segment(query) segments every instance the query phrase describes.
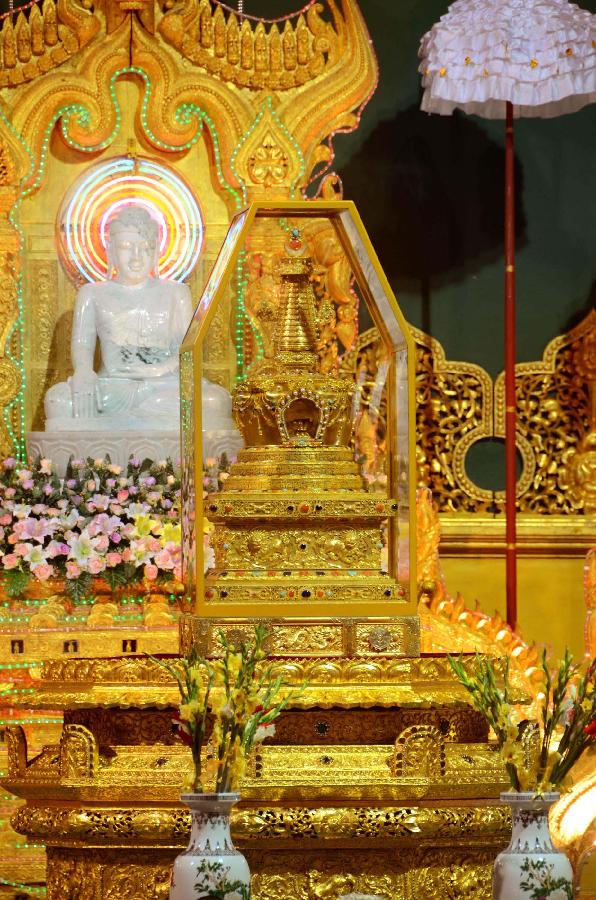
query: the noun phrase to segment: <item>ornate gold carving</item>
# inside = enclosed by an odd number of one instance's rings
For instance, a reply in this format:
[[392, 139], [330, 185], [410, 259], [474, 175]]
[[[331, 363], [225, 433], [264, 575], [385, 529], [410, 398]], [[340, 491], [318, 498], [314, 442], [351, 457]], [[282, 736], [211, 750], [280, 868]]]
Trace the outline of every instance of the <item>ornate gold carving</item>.
[[261, 568], [268, 565], [277, 568], [293, 567], [304, 568], [370, 569], [376, 557], [379, 570], [381, 563], [381, 540], [380, 529], [328, 527], [322, 530], [305, 528], [282, 531], [274, 526], [265, 526], [247, 531], [235, 532], [225, 527], [215, 532], [214, 548], [217, 568], [226, 569]]
[[109, 853], [90, 850], [66, 850], [48, 847], [47, 900], [167, 900], [174, 852], [135, 849], [133, 862], [128, 858], [128, 852], [113, 851]]
[[445, 775], [445, 742], [439, 729], [431, 725], [415, 724], [405, 729], [396, 740], [394, 752], [391, 757], [389, 763], [392, 775], [397, 778], [425, 776], [434, 779]]
[[[593, 511], [596, 503], [596, 400], [594, 352], [596, 345], [596, 314], [593, 310], [575, 329], [550, 341], [540, 362], [518, 364], [516, 368], [518, 429], [517, 439], [524, 469], [517, 485], [518, 505], [521, 512], [568, 513]], [[477, 512], [501, 509], [504, 501], [503, 492], [484, 490], [475, 485], [466, 473], [465, 458], [470, 447], [478, 441], [492, 437], [502, 438], [504, 433], [504, 382], [501, 374], [494, 383], [481, 367], [468, 363], [447, 361], [440, 343], [417, 329], [413, 329], [417, 345], [417, 459], [419, 484], [430, 488], [440, 511]], [[361, 334], [354, 349], [343, 358], [343, 371], [364, 373], [361, 387], [363, 405], [366, 409], [378, 370], [380, 346], [376, 329]], [[378, 443], [370, 449], [365, 442], [360, 449], [377, 466]], [[379, 417], [382, 427], [385, 415], [383, 401]]]
[[445, 740], [460, 742], [483, 742], [487, 740], [488, 728], [483, 718], [468, 707], [454, 708], [445, 707], [438, 709], [366, 709], [286, 710], [276, 721], [276, 734], [266, 742], [272, 745], [389, 744], [410, 725], [421, 724], [431, 725], [438, 729]]
[[334, 4], [330, 4], [334, 23], [326, 22], [319, 16], [323, 7], [318, 4], [309, 8], [306, 18], [301, 14], [296, 20], [286, 19], [282, 34], [275, 22], [267, 31], [261, 21], [253, 27], [248, 19], [243, 19], [240, 27], [236, 15], [232, 13], [225, 17], [221, 7], [206, 0], [195, 0], [185, 5], [181, 13], [177, 7], [163, 17], [159, 27], [161, 34], [189, 60], [212, 74], [239, 86], [256, 89], [283, 90], [302, 85], [332, 69], [338, 62], [345, 42], [351, 38], [349, 25]]
[[287, 196], [291, 191], [300, 177], [303, 161], [301, 155], [297, 155], [289, 132], [280, 119], [273, 106], [270, 98], [266, 99], [254, 120], [247, 134], [242, 138], [234, 152], [234, 169], [241, 182], [251, 187], [253, 196], [264, 193], [270, 196]]
[[[369, 840], [409, 838], [414, 833], [421, 839], [440, 837], [446, 840], [475, 837], [479, 841], [492, 836], [502, 840], [510, 829], [510, 813], [505, 807], [491, 805], [439, 808], [418, 807], [406, 808], [390, 805], [381, 807], [264, 807], [238, 808], [232, 814], [232, 824], [235, 840], [244, 844], [283, 839], [333, 841], [359, 838]], [[13, 818], [13, 825], [18, 832], [52, 844], [68, 836], [70, 841], [83, 841], [87, 835], [92, 845], [114, 845], [128, 838], [143, 844], [171, 844], [182, 847], [188, 839], [191, 817], [188, 810], [174, 807], [145, 809], [131, 808], [82, 808], [60, 809], [35, 805], [20, 808]]]
[[149, 745], [156, 744], [175, 745], [178, 740], [172, 730], [172, 710], [164, 711], [151, 709], [145, 710], [97, 709], [66, 710], [64, 716], [64, 725], [76, 724], [85, 726], [92, 734], [100, 747], [106, 747], [112, 745]]
[[[588, 328], [582, 328], [579, 339], [572, 344], [574, 355], [573, 360], [576, 367], [577, 378], [586, 380], [589, 399], [588, 417], [586, 430], [575, 447], [567, 449], [562, 456], [564, 464], [559, 476], [559, 486], [567, 491], [572, 505], [575, 509], [583, 510], [587, 516], [596, 513], [596, 313], [594, 309], [583, 324]], [[588, 325], [591, 317], [592, 325]]]
[[81, 780], [92, 779], [97, 771], [99, 759], [97, 742], [91, 732], [82, 725], [71, 724], [63, 727], [60, 743], [60, 772], [61, 778], [71, 780]]
[[0, 87], [15, 86], [31, 80], [55, 67], [59, 66], [85, 46], [100, 29], [99, 19], [92, 13], [75, 4], [74, 0], [43, 0], [43, 8], [38, 4], [33, 4], [28, 11], [28, 16], [21, 11], [13, 28], [10, 17], [5, 19], [1, 32], [2, 54], [0, 68]]
[[[394, 673], [392, 669], [394, 657], [415, 656], [418, 652], [419, 643], [417, 617], [397, 616], [380, 619], [332, 619], [322, 623], [316, 620], [284, 618], [267, 618], [267, 623], [273, 630], [268, 644], [271, 654], [283, 656], [287, 653], [308, 657], [383, 657], [367, 668], [368, 663], [345, 660], [325, 660], [320, 670], [317, 663], [312, 669], [309, 661], [294, 659], [286, 673], [281, 663], [276, 663], [288, 678], [315, 682], [320, 678], [325, 682], [349, 683], [361, 671], [363, 681], [368, 682], [385, 677], [387, 673], [393, 672], [392, 677], [398, 677], [397, 669]], [[217, 635], [220, 630], [237, 637], [239, 631], [246, 635], [250, 633], [250, 624], [241, 620], [210, 620], [183, 614], [181, 618], [181, 649], [186, 653], [194, 643], [201, 653], [219, 653]], [[373, 650], [368, 638], [369, 632], [381, 626], [390, 631], [390, 645], [382, 651]], [[449, 674], [445, 672], [446, 677], [451, 681]]]
[[8, 774], [10, 778], [18, 779], [24, 775], [27, 764], [27, 745], [25, 733], [21, 726], [8, 726], [5, 731], [8, 755]]

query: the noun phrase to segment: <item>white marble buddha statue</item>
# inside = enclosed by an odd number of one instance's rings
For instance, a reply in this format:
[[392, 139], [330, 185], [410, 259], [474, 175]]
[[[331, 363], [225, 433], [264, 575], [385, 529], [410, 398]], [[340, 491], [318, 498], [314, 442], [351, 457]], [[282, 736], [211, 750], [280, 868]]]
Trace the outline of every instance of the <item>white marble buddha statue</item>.
[[[108, 281], [84, 285], [78, 292], [74, 312], [71, 347], [73, 374], [69, 379], [50, 388], [45, 396], [46, 432], [77, 431], [179, 431], [179, 348], [192, 315], [191, 295], [188, 286], [158, 277], [159, 235], [157, 222], [142, 207], [131, 205], [122, 209], [109, 223], [107, 246], [109, 276]], [[203, 379], [203, 430], [218, 432], [236, 431], [231, 416], [231, 398], [226, 390]], [[94, 371], [94, 358], [98, 339], [102, 356], [99, 371]]]

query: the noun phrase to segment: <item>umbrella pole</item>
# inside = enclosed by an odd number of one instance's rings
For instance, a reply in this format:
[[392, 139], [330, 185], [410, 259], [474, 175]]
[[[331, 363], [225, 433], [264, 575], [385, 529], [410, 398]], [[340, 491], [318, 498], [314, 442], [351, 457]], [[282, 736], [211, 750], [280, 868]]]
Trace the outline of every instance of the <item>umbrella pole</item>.
[[515, 196], [514, 171], [513, 104], [507, 101], [506, 106], [505, 172], [505, 277], [504, 290], [505, 394], [505, 503], [506, 525], [506, 615], [508, 624], [515, 629], [517, 622], [517, 544], [516, 521], [516, 406], [515, 364], [516, 358], [515, 309]]

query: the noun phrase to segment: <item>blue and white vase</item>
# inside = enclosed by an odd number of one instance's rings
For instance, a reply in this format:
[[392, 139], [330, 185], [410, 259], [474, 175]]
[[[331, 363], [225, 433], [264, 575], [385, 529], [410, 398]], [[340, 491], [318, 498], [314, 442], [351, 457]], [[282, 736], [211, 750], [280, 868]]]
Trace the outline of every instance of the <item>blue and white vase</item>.
[[546, 792], [538, 796], [532, 792], [507, 792], [501, 794], [501, 801], [510, 805], [512, 810], [512, 836], [509, 846], [496, 857], [493, 873], [493, 900], [573, 900], [573, 870], [566, 855], [554, 847], [549, 830], [548, 810], [560, 798], [557, 792]]
[[240, 795], [236, 793], [217, 793], [211, 794], [191, 793], [181, 795], [181, 801], [190, 808], [192, 815], [191, 833], [188, 848], [176, 858], [172, 874], [169, 896], [171, 900], [199, 900], [215, 896], [228, 900], [251, 900], [251, 879], [248, 864], [244, 856], [234, 847], [230, 832], [230, 816], [232, 807], [239, 801]]

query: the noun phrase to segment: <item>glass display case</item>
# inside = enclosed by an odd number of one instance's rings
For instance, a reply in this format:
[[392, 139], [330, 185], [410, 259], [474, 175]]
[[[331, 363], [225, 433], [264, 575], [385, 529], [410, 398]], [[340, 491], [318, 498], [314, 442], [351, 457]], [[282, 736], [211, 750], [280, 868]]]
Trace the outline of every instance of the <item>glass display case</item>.
[[[181, 348], [181, 368], [184, 570], [187, 589], [194, 598], [194, 615], [211, 618], [300, 618], [405, 616], [416, 614], [414, 423], [414, 346], [409, 331], [354, 205], [350, 201], [257, 202], [234, 217]], [[206, 485], [204, 442], [213, 403], [208, 381], [210, 353], [223, 340], [235, 343], [228, 383], [234, 416], [244, 444], [226, 470]], [[358, 330], [376, 325], [382, 339], [373, 382], [342, 364], [357, 345]], [[220, 307], [234, 312], [221, 321]]]

